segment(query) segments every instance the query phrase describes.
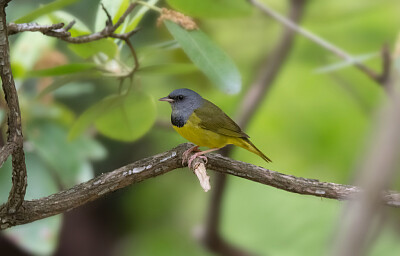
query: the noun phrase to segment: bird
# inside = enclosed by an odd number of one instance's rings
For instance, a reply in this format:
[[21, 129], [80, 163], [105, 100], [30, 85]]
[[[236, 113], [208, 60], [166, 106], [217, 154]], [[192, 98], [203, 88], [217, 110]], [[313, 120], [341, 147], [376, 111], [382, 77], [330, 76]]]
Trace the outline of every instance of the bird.
[[[183, 137], [196, 145], [183, 152], [183, 164], [186, 160], [190, 169], [193, 160], [198, 157], [203, 158], [207, 163], [207, 159], [204, 154], [217, 150], [229, 144], [236, 145], [256, 154], [262, 158], [267, 162], [273, 162], [263, 153], [249, 140], [249, 136], [222, 110], [217, 106], [204, 98], [194, 91], [186, 88], [181, 88], [173, 91], [167, 96], [159, 99], [159, 101], [164, 101], [170, 103], [172, 111], [171, 114], [171, 122], [174, 129]], [[210, 149], [201, 151], [198, 147], [206, 147]], [[189, 155], [193, 152], [196, 152], [191, 156]]]

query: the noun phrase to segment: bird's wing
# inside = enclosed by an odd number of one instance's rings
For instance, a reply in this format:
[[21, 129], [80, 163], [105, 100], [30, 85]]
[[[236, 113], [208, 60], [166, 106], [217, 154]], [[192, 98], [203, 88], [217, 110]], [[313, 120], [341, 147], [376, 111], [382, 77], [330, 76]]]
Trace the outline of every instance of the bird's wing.
[[216, 133], [232, 137], [244, 137], [248, 138], [249, 136], [243, 132], [239, 126], [228, 116], [217, 106], [208, 100], [204, 100], [204, 105], [194, 111], [197, 117], [201, 120], [199, 126], [204, 129], [212, 131]]

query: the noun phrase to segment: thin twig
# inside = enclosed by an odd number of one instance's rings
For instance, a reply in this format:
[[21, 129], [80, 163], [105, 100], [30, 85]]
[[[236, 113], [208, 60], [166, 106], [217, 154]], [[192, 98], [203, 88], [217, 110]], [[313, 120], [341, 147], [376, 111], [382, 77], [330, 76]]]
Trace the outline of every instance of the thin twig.
[[344, 50], [338, 47], [326, 40], [310, 31], [299, 26], [293, 22], [286, 18], [267, 6], [265, 3], [262, 3], [257, 0], [247, 0], [252, 4], [266, 14], [279, 22], [285, 26], [293, 30], [322, 47], [333, 53], [344, 60], [354, 64], [355, 66], [368, 76], [375, 81], [380, 84], [382, 83], [380, 78], [381, 76], [371, 69], [366, 66], [355, 58], [354, 58], [348, 53]]
[[[15, 213], [15, 218], [10, 219], [4, 211], [0, 210], [0, 230], [8, 228], [12, 226], [28, 223], [51, 216], [65, 212], [100, 198], [114, 191], [145, 180], [156, 177], [176, 169], [182, 168], [182, 156], [184, 152], [194, 144], [186, 143], [163, 153], [140, 160], [99, 176], [86, 182], [82, 183], [71, 188], [40, 199], [29, 201], [24, 201], [18, 212]], [[222, 173], [232, 175], [294, 193], [332, 199], [343, 200], [351, 199], [361, 192], [357, 186], [352, 186], [318, 181], [314, 179], [309, 179], [288, 175], [273, 171], [247, 163], [238, 161], [216, 154], [209, 154], [208, 159], [207, 168]], [[389, 206], [400, 207], [400, 193], [394, 191], [382, 192], [382, 201]]]

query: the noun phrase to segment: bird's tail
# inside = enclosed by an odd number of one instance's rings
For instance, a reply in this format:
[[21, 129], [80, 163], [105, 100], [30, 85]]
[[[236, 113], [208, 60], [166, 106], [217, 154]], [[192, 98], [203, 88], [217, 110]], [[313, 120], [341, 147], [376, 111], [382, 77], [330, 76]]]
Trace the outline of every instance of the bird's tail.
[[258, 155], [262, 158], [267, 162], [272, 162], [270, 158], [269, 158], [260, 151], [248, 138], [240, 138], [242, 139], [238, 140], [237, 145], [235, 142], [235, 145], [243, 148], [249, 151]]

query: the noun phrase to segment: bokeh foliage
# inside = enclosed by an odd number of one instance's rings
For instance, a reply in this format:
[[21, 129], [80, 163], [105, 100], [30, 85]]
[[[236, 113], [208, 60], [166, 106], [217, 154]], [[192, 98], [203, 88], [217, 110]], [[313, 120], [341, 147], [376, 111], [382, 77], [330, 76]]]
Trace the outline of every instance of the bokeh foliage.
[[[28, 171], [28, 199], [45, 196], [88, 179], [97, 173], [109, 171], [124, 164], [171, 148], [185, 140], [171, 130], [154, 124], [156, 119], [169, 122], [170, 108], [155, 101], [174, 89], [184, 87], [194, 89], [233, 116], [244, 93], [253, 80], [260, 61], [270, 54], [282, 30], [281, 25], [263, 15], [243, 1], [192, 1], [170, 0], [165, 2], [150, 0], [151, 5], [171, 7], [196, 18], [206, 42], [226, 57], [235, 81], [229, 89], [229, 76], [218, 74], [216, 78], [209, 75], [202, 64], [192, 59], [208, 49], [197, 52], [190, 48], [191, 35], [174, 33], [179, 27], [171, 25], [155, 27], [157, 13], [141, 6], [130, 16], [118, 32], [125, 32], [140, 26], [141, 30], [132, 40], [142, 65], [132, 81], [119, 82], [118, 77], [125, 75], [134, 64], [130, 52], [120, 40], [106, 39], [88, 44], [71, 45], [37, 33], [21, 33], [11, 38], [11, 58], [21, 103]], [[255, 155], [236, 148], [232, 158], [252, 163], [289, 174], [339, 183], [349, 183], [366, 147], [376, 111], [386, 99], [382, 89], [352, 66], [317, 74], [316, 69], [341, 62], [336, 57], [303, 38], [298, 37], [289, 59], [281, 71], [270, 92], [246, 130], [256, 145], [274, 161], [269, 166]], [[322, 255], [326, 250], [338, 219], [341, 202], [292, 194], [236, 178], [230, 178], [223, 206], [222, 231], [229, 241], [262, 255]], [[120, 193], [115, 204], [121, 218], [113, 221], [120, 227], [124, 238], [116, 246], [119, 255], [165, 255], [166, 251], [179, 255], [208, 255], [192, 237], [204, 219], [209, 195], [202, 191], [192, 173], [184, 169], [136, 185]], [[394, 46], [397, 38], [400, 4], [393, 0], [358, 0], [308, 1], [302, 25], [357, 56], [378, 52], [385, 41]], [[13, 1], [8, 8], [8, 21], [49, 23], [77, 21], [70, 33], [75, 36], [102, 30], [106, 17], [98, 1], [58, 1], [40, 1], [44, 6], [28, 1]], [[4, 234], [34, 254], [50, 254], [56, 248], [62, 216], [55, 217], [9, 230]], [[368, 255], [399, 255], [400, 247], [394, 227], [387, 227]], [[10, 163], [6, 162], [0, 171], [0, 199], [6, 201], [11, 183]], [[102, 1], [115, 22], [129, 4], [128, 0], [110, 1]], [[264, 0], [281, 14], [287, 10], [288, 1]], [[379, 71], [380, 58], [372, 58], [365, 63]], [[227, 95], [226, 91], [238, 92], [241, 85], [242, 89], [237, 95]], [[122, 150], [128, 141], [131, 150]], [[239, 86], [236, 72], [241, 72]], [[228, 79], [225, 84], [217, 79]]]

